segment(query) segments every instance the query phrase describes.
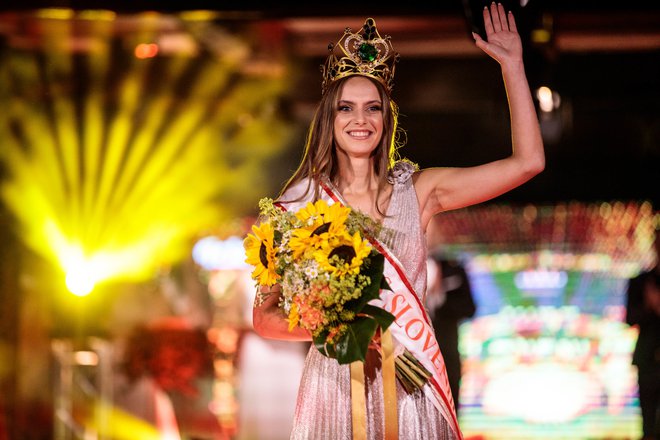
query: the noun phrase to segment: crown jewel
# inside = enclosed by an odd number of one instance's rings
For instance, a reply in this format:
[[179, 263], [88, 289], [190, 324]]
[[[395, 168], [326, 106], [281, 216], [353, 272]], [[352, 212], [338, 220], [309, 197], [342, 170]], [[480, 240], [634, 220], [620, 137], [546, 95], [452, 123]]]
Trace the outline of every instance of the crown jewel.
[[362, 28], [362, 34], [354, 33], [350, 28], [346, 28], [344, 34], [336, 44], [330, 43], [328, 47], [330, 53], [327, 58], [325, 64], [321, 66], [323, 79], [322, 86], [322, 94], [326, 91], [329, 85], [336, 80], [353, 75], [361, 75], [373, 78], [383, 84], [389, 94], [392, 90], [395, 65], [399, 58], [399, 54], [395, 52], [388, 36], [381, 37], [377, 30], [375, 20], [368, 17]]

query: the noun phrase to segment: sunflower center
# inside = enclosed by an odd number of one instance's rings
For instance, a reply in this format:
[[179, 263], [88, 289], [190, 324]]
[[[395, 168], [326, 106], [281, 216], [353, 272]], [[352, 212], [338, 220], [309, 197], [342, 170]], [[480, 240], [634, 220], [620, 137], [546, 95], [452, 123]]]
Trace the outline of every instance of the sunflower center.
[[337, 256], [344, 263], [350, 262], [354, 258], [356, 257], [356, 253], [353, 247], [348, 245], [343, 245], [337, 247], [330, 253], [328, 258], [332, 258], [333, 256]]
[[268, 267], [267, 249], [264, 243], [261, 243], [261, 245], [259, 251], [259, 255], [260, 261], [264, 267]]
[[330, 222], [326, 223], [325, 223], [318, 227], [313, 231], [311, 235], [313, 236], [316, 235], [320, 235], [329, 231], [331, 224]]

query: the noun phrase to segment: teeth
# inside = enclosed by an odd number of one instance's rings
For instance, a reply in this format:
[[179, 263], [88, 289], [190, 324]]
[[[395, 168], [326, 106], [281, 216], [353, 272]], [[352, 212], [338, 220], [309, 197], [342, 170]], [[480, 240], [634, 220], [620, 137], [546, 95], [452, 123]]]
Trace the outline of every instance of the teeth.
[[349, 133], [351, 136], [358, 137], [364, 137], [369, 135], [369, 132], [367, 131], [353, 131]]

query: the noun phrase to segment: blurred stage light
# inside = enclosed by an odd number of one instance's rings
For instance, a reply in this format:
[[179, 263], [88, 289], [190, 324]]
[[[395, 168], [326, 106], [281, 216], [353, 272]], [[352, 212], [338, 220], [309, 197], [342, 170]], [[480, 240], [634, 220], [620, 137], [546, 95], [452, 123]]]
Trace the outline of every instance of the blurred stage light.
[[[653, 232], [660, 215], [655, 213], [651, 202], [625, 202], [619, 201], [592, 203], [572, 202], [554, 205], [518, 206], [487, 204], [444, 214], [441, 221], [435, 221], [433, 227], [438, 235], [445, 238], [442, 244], [443, 252], [459, 260], [468, 261], [469, 269], [476, 273], [492, 272], [497, 273], [510, 271], [517, 272], [526, 270], [581, 271], [600, 273], [611, 273], [615, 276], [625, 278], [636, 275], [640, 270], [651, 267], [655, 261], [653, 246]], [[488, 227], [484, 228], [484, 219], [487, 219]]]
[[532, 42], [539, 44], [548, 43], [551, 41], [552, 35], [548, 30], [544, 29], [534, 29], [531, 33], [531, 38]]
[[523, 290], [550, 289], [561, 289], [566, 286], [568, 279], [566, 272], [562, 271], [532, 270], [521, 272], [515, 274], [514, 281], [517, 288]]
[[154, 43], [142, 43], [137, 45], [134, 51], [135, 57], [139, 59], [145, 59], [154, 57], [158, 54], [159, 50], [159, 46]]
[[536, 90], [536, 96], [538, 100], [541, 111], [548, 113], [551, 112], [559, 107], [561, 103], [561, 99], [558, 93], [545, 86], [543, 86]]
[[91, 293], [95, 287], [95, 283], [93, 279], [83, 272], [71, 272], [66, 274], [65, 282], [67, 287], [71, 293], [77, 296], [85, 296]]
[[527, 366], [521, 365], [515, 367], [512, 371], [493, 377], [484, 390], [484, 410], [488, 413], [517, 417], [529, 422], [540, 423], [558, 423], [570, 421], [589, 408], [591, 396], [598, 395], [598, 384], [589, 374], [556, 364]]
[[247, 270], [251, 267], [245, 261], [245, 253], [243, 245], [243, 241], [240, 237], [233, 236], [224, 240], [214, 237], [206, 237], [199, 240], [193, 247], [192, 255], [195, 262], [200, 266], [206, 270]]
[[[131, 18], [103, 11], [96, 13], [66, 9], [43, 9], [29, 16], [40, 32], [29, 47], [8, 45], [2, 73], [7, 111], [0, 112], [0, 159], [6, 172], [0, 195], [16, 219], [17, 234], [29, 247], [63, 270], [61, 286], [80, 296], [109, 280], [141, 281], [153, 277], [159, 269], [176, 263], [190, 254], [191, 241], [203, 231], [210, 231], [227, 219], [252, 213], [258, 197], [270, 188], [265, 163], [283, 151], [294, 134], [291, 124], [275, 111], [280, 96], [289, 86], [288, 76], [246, 74], [248, 64], [266, 57], [285, 63], [274, 55], [257, 53], [243, 35], [209, 22], [201, 33], [164, 14], [150, 13]], [[240, 48], [241, 57], [210, 47], [207, 35], [224, 34], [224, 42]], [[169, 51], [155, 45], [165, 33]], [[213, 15], [197, 14], [189, 18], [201, 21]], [[197, 45], [206, 47], [194, 56]]]
[[68, 20], [74, 17], [75, 13], [72, 9], [66, 8], [45, 8], [43, 9], [39, 9], [35, 11], [35, 15], [40, 18], [55, 20]]
[[98, 360], [99, 362], [98, 356], [95, 352], [91, 351], [77, 351], [73, 353], [73, 360], [76, 365], [87, 366], [94, 366], [98, 365]]
[[[117, 440], [163, 440], [164, 436], [167, 432], [130, 413], [119, 407], [103, 401], [95, 401], [93, 411], [89, 414], [84, 422], [89, 431], [96, 433], [104, 438], [111, 438]], [[94, 413], [104, 411], [108, 416], [109, 423], [105, 427], [97, 426], [97, 421]], [[153, 404], [157, 407], [157, 402]], [[154, 394], [161, 391], [157, 390]]]

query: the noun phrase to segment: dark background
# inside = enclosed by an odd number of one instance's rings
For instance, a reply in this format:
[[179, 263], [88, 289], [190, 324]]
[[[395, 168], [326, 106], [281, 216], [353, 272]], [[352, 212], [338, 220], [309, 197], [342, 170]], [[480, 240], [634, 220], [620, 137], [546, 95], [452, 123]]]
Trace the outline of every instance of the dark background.
[[[540, 115], [547, 155], [547, 170], [526, 184], [500, 197], [497, 201], [532, 202], [627, 200], [651, 200], [656, 207], [659, 203], [660, 113], [660, 10], [654, 2], [572, 1], [529, 1], [523, 6], [516, 2], [504, 2], [515, 12], [524, 47], [527, 73], [531, 89], [546, 85], [560, 94], [561, 106], [550, 114]], [[379, 27], [381, 34], [390, 34], [395, 47], [408, 43], [397, 68], [394, 96], [401, 109], [401, 125], [407, 132], [407, 145], [399, 152], [422, 166], [469, 166], [504, 157], [508, 152], [510, 133], [506, 97], [498, 65], [483, 53], [460, 49], [430, 50], [423, 42], [461, 41], [466, 48], [471, 43], [470, 30], [482, 29], [481, 11], [484, 1], [404, 1], [391, 6], [376, 2], [306, 2], [302, 3], [194, 1], [180, 2], [132, 1], [11, 1], [0, 3], [0, 11], [15, 11], [41, 7], [98, 8], [130, 13], [151, 10], [176, 13], [183, 10], [204, 9], [224, 12], [240, 19], [270, 22], [279, 27], [283, 40], [291, 44], [302, 74], [287, 101], [293, 107], [312, 108], [319, 96], [320, 75], [318, 69], [324, 58], [325, 44], [319, 43], [318, 53], [296, 52], [296, 44], [308, 38], [329, 42], [337, 39], [345, 26], [357, 28], [365, 17], [373, 16], [392, 28]], [[295, 145], [283, 162], [283, 177], [293, 169], [300, 151]], [[319, 31], [289, 32], [300, 22], [319, 24]], [[544, 42], [535, 41], [534, 32], [544, 30], [550, 39]], [[325, 22], [337, 23], [332, 32], [320, 28]], [[427, 20], [423, 26], [415, 28], [407, 25], [420, 20]], [[310, 113], [297, 112], [303, 124]]]

